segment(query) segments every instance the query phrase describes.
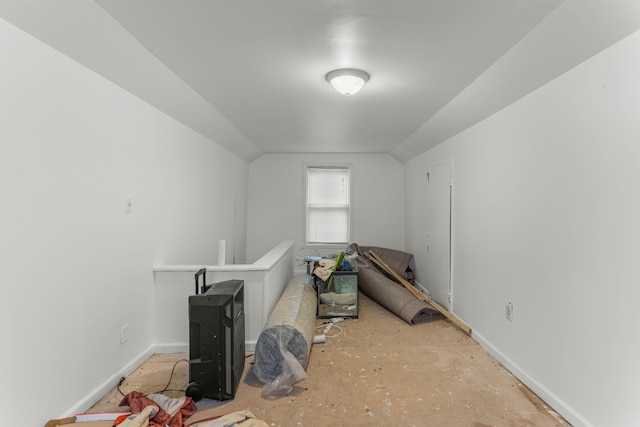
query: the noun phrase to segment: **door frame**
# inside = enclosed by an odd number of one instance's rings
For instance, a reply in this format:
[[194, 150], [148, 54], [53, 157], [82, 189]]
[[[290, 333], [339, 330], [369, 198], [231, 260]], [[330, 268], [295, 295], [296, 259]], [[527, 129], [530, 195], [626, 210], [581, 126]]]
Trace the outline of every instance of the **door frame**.
[[[453, 288], [453, 205], [453, 195], [454, 179], [453, 158], [448, 158], [434, 163], [427, 166], [425, 174], [427, 178], [427, 185], [430, 185], [430, 174], [432, 170], [443, 166], [448, 165], [449, 167], [448, 216], [448, 229], [447, 233], [448, 243], [448, 280], [446, 292], [447, 294], [447, 309], [451, 312], [453, 312], [454, 295]], [[430, 233], [428, 229], [426, 233]]]

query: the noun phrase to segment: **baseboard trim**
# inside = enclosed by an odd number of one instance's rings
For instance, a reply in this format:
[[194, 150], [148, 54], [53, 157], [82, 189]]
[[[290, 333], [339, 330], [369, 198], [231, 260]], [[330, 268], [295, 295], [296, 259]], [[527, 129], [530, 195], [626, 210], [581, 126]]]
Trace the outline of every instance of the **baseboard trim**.
[[[183, 353], [188, 354], [189, 350], [189, 343], [157, 343], [151, 345], [131, 360], [123, 367], [114, 373], [74, 405], [57, 418], [66, 418], [80, 413], [84, 413], [116, 386], [122, 377], [126, 377], [146, 361], [150, 357], [155, 354], [178, 354]], [[245, 344], [245, 351], [250, 352], [255, 351], [256, 341], [247, 341]]]
[[189, 343], [157, 343], [152, 345], [153, 354], [165, 354], [182, 353], [189, 354]]
[[430, 296], [430, 293], [428, 289], [427, 289], [423, 286], [416, 280], [414, 280], [414, 286], [424, 294], [428, 296]]
[[574, 427], [592, 427], [594, 426], [585, 419], [563, 400], [535, 380], [509, 359], [480, 334], [474, 330], [471, 337], [476, 341], [493, 357], [498, 361], [517, 378], [531, 390], [549, 405], [548, 409], [552, 414], [556, 413], [560, 415]]
[[84, 413], [117, 385], [122, 377], [126, 377], [138, 367], [153, 354], [153, 346], [150, 346], [135, 357], [123, 367], [111, 375], [107, 379], [65, 412], [58, 417], [61, 418], [69, 417], [79, 413]]

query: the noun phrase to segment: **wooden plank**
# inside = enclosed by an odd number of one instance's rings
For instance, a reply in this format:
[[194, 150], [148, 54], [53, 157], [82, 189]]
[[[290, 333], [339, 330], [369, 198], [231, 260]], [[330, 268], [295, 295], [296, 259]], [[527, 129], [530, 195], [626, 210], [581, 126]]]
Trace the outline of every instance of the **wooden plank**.
[[365, 251], [364, 255], [388, 274], [396, 281], [410, 291], [414, 296], [430, 305], [446, 317], [455, 325], [469, 335], [471, 335], [472, 329], [458, 318], [436, 302], [416, 288], [393, 269], [383, 260], [381, 256], [372, 251]]

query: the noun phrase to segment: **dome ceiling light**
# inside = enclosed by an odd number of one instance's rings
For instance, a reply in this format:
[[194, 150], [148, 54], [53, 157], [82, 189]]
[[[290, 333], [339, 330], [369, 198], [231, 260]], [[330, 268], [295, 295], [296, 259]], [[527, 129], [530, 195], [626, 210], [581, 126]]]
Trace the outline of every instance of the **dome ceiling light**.
[[370, 78], [369, 74], [363, 70], [353, 69], [339, 69], [328, 72], [326, 76], [327, 80], [337, 92], [343, 95], [348, 96], [352, 95], [358, 92]]

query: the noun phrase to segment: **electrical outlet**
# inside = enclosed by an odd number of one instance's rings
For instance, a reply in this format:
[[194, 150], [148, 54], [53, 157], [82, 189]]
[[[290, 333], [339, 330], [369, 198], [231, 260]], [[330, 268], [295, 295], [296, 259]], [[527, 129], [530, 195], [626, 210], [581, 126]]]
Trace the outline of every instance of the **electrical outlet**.
[[513, 315], [513, 306], [511, 302], [507, 301], [505, 304], [505, 316], [507, 320], [512, 321]]
[[126, 324], [121, 327], [120, 336], [120, 343], [123, 344], [127, 342], [128, 338], [128, 324], [127, 326]]

